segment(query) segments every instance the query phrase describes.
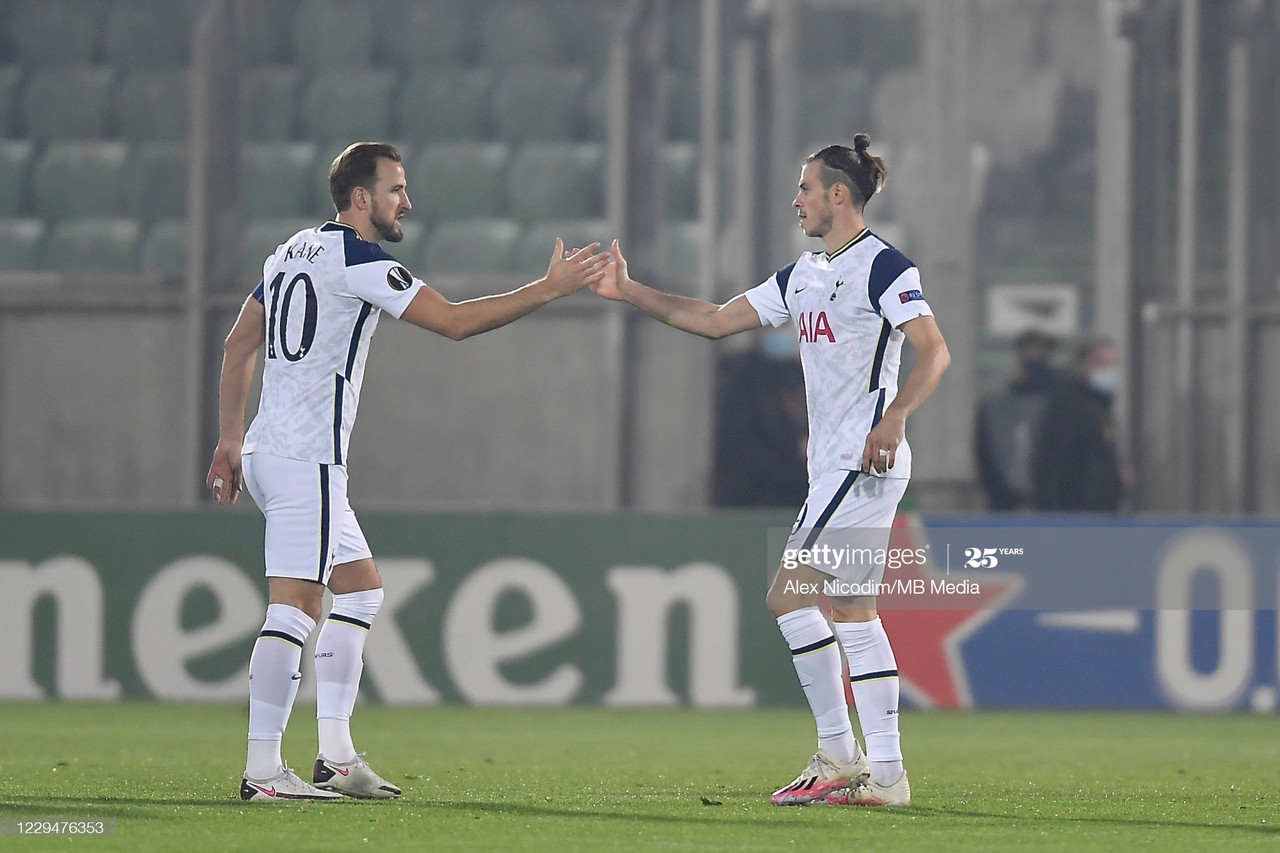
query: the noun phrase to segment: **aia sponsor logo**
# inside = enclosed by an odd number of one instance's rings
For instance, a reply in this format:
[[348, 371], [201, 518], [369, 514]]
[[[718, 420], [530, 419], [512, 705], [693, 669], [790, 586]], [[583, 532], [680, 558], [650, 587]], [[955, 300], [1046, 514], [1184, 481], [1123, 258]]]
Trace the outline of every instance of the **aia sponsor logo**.
[[825, 311], [817, 312], [803, 312], [799, 314], [797, 320], [799, 331], [799, 340], [803, 343], [817, 343], [821, 338], [830, 343], [836, 343], [836, 338]]

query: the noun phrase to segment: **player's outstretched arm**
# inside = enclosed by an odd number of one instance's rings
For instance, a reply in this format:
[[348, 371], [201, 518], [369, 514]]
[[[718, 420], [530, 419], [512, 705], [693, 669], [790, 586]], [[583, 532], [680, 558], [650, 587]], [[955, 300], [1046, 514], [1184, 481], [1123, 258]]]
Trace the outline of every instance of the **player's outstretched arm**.
[[867, 436], [862, 459], [862, 471], [869, 472], [874, 468], [879, 474], [892, 467], [896, 459], [896, 451], [905, 434], [906, 419], [931, 395], [951, 362], [949, 350], [933, 316], [923, 315], [909, 320], [900, 327], [907, 339], [917, 351], [917, 358], [900, 391], [893, 401], [885, 410], [881, 419]]
[[566, 255], [561, 238], [557, 238], [553, 255], [546, 274], [543, 278], [510, 292], [453, 303], [432, 288], [423, 286], [400, 318], [454, 340], [460, 340], [504, 326], [548, 303], [597, 282], [604, 276], [609, 260], [609, 254], [596, 252], [600, 244], [596, 243]]
[[206, 485], [219, 505], [234, 504], [243, 487], [241, 456], [245, 433], [244, 420], [245, 408], [252, 384], [258, 351], [264, 340], [264, 306], [251, 296], [247, 299], [233, 328], [224, 342], [224, 354], [220, 383], [219, 439], [206, 480]]
[[600, 281], [591, 285], [591, 289], [600, 296], [617, 301], [626, 301], [648, 315], [672, 327], [707, 338], [716, 339], [759, 327], [761, 322], [758, 314], [744, 296], [738, 296], [724, 305], [718, 305], [702, 300], [665, 293], [646, 286], [631, 279], [617, 240], [610, 247], [611, 262], [607, 271]]

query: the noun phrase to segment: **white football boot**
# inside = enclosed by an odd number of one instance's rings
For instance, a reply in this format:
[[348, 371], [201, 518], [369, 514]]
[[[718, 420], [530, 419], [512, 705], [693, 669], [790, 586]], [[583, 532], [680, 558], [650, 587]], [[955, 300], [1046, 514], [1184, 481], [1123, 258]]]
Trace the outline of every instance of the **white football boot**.
[[279, 775], [265, 780], [253, 780], [243, 776], [240, 788], [240, 797], [241, 801], [262, 802], [306, 801], [327, 801], [340, 800], [344, 797], [339, 793], [319, 789], [304, 781], [286, 766]]
[[402, 792], [400, 788], [388, 782], [373, 771], [360, 754], [351, 761], [346, 763], [333, 762], [319, 755], [313, 769], [313, 782], [317, 788], [327, 792], [333, 792], [359, 799], [392, 799], [401, 796]]
[[865, 755], [860, 748], [859, 753], [853, 761], [846, 763], [837, 762], [820, 750], [810, 759], [804, 771], [790, 784], [772, 794], [771, 803], [775, 805], [804, 805], [821, 800], [833, 792], [849, 789], [867, 776], [869, 766]]

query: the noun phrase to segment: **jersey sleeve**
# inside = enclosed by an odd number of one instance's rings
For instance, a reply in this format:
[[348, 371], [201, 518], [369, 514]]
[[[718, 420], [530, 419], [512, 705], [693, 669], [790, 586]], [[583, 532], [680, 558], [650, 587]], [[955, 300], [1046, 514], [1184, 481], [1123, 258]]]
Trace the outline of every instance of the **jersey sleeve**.
[[918, 268], [895, 249], [885, 249], [873, 261], [869, 279], [869, 293], [872, 303], [883, 317], [895, 328], [919, 316], [932, 316], [933, 312], [923, 296]]
[[776, 328], [791, 319], [785, 299], [785, 294], [791, 273], [796, 264], [792, 263], [772, 275], [763, 283], [745, 292], [744, 296], [756, 311], [760, 318], [762, 325], [767, 324]]
[[425, 283], [416, 278], [401, 264], [388, 257], [347, 267], [347, 287], [351, 294], [372, 304], [399, 319]]

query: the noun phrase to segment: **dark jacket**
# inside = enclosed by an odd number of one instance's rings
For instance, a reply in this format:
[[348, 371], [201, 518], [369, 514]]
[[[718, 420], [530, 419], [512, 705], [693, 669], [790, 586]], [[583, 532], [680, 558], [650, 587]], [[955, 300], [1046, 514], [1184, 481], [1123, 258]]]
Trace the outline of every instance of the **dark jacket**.
[[1095, 389], [1073, 376], [1061, 383], [1047, 401], [1036, 433], [1032, 458], [1034, 507], [1041, 510], [1113, 512], [1119, 507], [1122, 489], [1111, 396]]

